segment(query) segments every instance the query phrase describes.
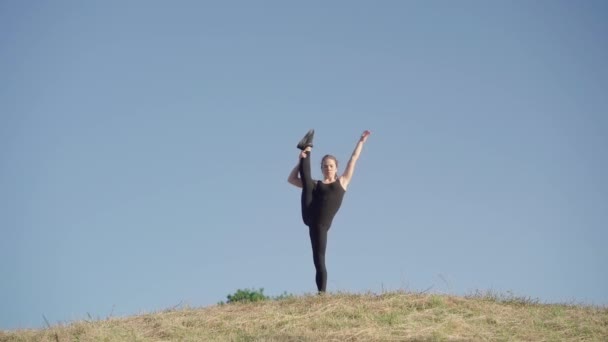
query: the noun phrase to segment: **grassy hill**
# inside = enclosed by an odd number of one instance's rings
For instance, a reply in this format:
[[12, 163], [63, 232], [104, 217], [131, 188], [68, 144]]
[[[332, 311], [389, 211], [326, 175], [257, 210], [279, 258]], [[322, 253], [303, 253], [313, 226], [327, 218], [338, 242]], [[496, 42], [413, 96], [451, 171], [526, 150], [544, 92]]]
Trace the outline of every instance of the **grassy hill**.
[[312, 295], [250, 303], [234, 303], [202, 308], [184, 308], [124, 318], [112, 318], [96, 321], [80, 321], [39, 330], [0, 331], [0, 341], [368, 341], [608, 341], [608, 308], [587, 306], [555, 304], [541, 304], [531, 299], [489, 294], [461, 297], [445, 295], [396, 292], [379, 294], [331, 294], [322, 296]]

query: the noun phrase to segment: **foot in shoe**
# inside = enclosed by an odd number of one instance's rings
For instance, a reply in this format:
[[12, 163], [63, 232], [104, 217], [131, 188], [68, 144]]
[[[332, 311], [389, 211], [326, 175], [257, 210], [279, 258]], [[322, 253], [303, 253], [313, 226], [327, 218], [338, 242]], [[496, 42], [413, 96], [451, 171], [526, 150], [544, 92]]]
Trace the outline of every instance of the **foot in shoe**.
[[313, 146], [312, 141], [313, 143], [314, 133], [314, 129], [312, 129], [307, 132], [307, 133], [300, 141], [297, 145], [297, 148], [301, 150], [307, 149], [305, 148], [307, 147], [311, 147]]

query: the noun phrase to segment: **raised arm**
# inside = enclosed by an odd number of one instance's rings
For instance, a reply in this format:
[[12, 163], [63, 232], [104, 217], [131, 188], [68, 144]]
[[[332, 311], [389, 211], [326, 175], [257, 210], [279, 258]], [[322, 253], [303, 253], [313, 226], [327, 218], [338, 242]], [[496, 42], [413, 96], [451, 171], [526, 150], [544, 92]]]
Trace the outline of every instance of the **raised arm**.
[[340, 179], [342, 186], [346, 189], [352, 178], [354, 172], [355, 166], [360, 154], [364, 144], [370, 134], [366, 129], [361, 136], [352, 154], [350, 159], [347, 164], [345, 170]]

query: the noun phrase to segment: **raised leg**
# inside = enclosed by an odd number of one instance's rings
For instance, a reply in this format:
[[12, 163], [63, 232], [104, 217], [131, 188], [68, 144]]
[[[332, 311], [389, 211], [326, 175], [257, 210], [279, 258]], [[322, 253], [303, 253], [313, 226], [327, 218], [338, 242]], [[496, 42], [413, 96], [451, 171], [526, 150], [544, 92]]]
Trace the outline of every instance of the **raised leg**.
[[311, 208], [313, 200], [313, 193], [315, 184], [311, 176], [310, 153], [310, 148], [308, 148], [302, 153], [306, 153], [306, 157], [300, 158], [299, 167], [299, 171], [302, 182], [301, 206], [302, 208], [302, 217], [305, 224], [309, 226], [312, 222], [311, 215]]

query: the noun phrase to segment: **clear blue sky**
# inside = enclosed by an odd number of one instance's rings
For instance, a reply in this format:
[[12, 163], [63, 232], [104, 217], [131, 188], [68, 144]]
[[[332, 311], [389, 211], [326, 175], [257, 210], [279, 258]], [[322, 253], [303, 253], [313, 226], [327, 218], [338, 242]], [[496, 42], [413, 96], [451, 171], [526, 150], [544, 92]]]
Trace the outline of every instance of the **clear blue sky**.
[[0, 329], [43, 327], [43, 314], [52, 324], [93, 317], [121, 316], [164, 309], [181, 303], [193, 306], [214, 305], [239, 288], [264, 288], [267, 295], [315, 293], [314, 272], [307, 228], [300, 220], [299, 190], [285, 181], [297, 161], [296, 143], [310, 127], [316, 129], [313, 165], [330, 152], [345, 165], [362, 130], [371, 130], [346, 197], [330, 231], [327, 255], [328, 291], [428, 290], [459, 295], [487, 289], [543, 300], [608, 305], [608, 95], [608, 4], [604, 1], [311, 1], [303, 3], [279, 1], [5, 1], [0, 3]]

